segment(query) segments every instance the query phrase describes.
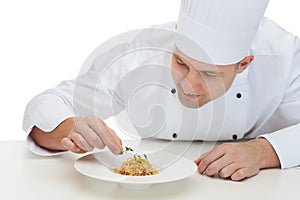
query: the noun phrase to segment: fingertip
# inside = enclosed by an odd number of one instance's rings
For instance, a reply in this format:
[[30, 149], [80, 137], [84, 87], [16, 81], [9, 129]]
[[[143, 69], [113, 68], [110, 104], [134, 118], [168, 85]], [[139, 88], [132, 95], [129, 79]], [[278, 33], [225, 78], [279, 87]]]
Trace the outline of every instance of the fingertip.
[[81, 154], [89, 152], [84, 150], [83, 150], [79, 148], [76, 153]]
[[120, 155], [121, 153], [122, 151], [123, 153], [123, 150], [117, 149], [113, 151], [113, 154], [116, 155]]
[[198, 164], [198, 171], [200, 174], [204, 174], [206, 169], [205, 165], [204, 167], [203, 164], [202, 165], [200, 161]]
[[72, 150], [73, 152], [78, 153], [82, 150], [81, 149], [77, 147], [74, 147]]
[[74, 153], [79, 153], [83, 150], [81, 149], [77, 146], [75, 145], [73, 141], [69, 138], [63, 138], [61, 141], [61, 142], [65, 149]]
[[198, 172], [199, 174], [203, 174], [203, 173], [198, 166]]
[[116, 147], [112, 149], [111, 150], [114, 155], [120, 155], [123, 151], [123, 147], [121, 146], [117, 146], [119, 147]]
[[117, 155], [121, 154], [124, 150], [123, 145], [122, 147], [122, 143], [118, 145], [117, 144], [116, 148], [115, 148], [113, 153], [116, 155]]
[[201, 160], [201, 158], [197, 158], [199, 159], [194, 160], [194, 162], [196, 165], [200, 165], [199, 164]]

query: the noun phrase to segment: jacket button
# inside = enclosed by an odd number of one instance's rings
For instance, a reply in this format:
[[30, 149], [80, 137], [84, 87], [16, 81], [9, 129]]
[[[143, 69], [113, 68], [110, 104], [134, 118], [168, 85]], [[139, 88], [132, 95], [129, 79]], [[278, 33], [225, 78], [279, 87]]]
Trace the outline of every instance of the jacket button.
[[177, 138], [177, 134], [175, 133], [174, 132], [172, 136], [175, 140]]
[[237, 140], [237, 135], [235, 134], [233, 135], [232, 136], [233, 140]]
[[241, 98], [242, 96], [242, 94], [241, 93], [237, 93], [236, 96], [237, 98]]
[[171, 91], [172, 94], [175, 94], [176, 93], [176, 89], [174, 87]]

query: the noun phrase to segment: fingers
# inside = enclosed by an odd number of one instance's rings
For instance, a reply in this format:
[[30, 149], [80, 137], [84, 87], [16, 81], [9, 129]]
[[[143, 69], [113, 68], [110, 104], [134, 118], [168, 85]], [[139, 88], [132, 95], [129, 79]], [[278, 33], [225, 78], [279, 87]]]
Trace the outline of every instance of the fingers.
[[213, 176], [217, 174], [221, 178], [229, 178], [234, 181], [239, 181], [252, 176], [256, 175], [259, 171], [259, 166], [258, 162], [254, 159], [257, 153], [243, 143], [232, 144], [224, 144], [219, 146], [204, 154], [195, 161], [196, 164], [198, 164], [198, 169], [199, 173], [204, 174], [204, 173], [208, 176]]
[[198, 165], [199, 165], [199, 164], [201, 161], [210, 151], [203, 153], [199, 158], [194, 161], [195, 164]]
[[197, 160], [198, 164], [198, 172], [202, 174], [205, 172], [208, 166], [217, 160], [225, 154], [223, 151], [220, 151], [216, 149], [213, 149], [202, 157], [199, 158], [199, 160]]
[[242, 168], [234, 172], [231, 176], [231, 180], [235, 181], [239, 181], [244, 179], [247, 178], [251, 177], [257, 174], [258, 174], [259, 170], [259, 168]]
[[62, 142], [62, 144], [66, 149], [67, 150], [72, 151], [74, 153], [85, 153], [87, 152], [81, 149], [69, 138], [63, 138], [61, 142]]
[[241, 168], [243, 169], [240, 169], [235, 172], [231, 175], [231, 180], [235, 181], [239, 181], [245, 179], [247, 176], [247, 169], [245, 168]]
[[224, 156], [220, 158], [208, 165], [205, 171], [205, 174], [209, 176], [214, 176], [215, 174], [219, 174], [220, 170], [229, 165], [233, 163], [233, 161], [226, 156]]
[[109, 134], [104, 139], [104, 140], [108, 147], [113, 153], [118, 154], [123, 151], [122, 143], [121, 141], [117, 136], [115, 132], [111, 129], [109, 129]]
[[248, 168], [240, 168], [237, 164], [233, 163], [223, 168], [219, 173], [219, 177], [224, 178], [229, 178], [234, 181], [240, 181], [248, 177], [252, 176], [256, 174], [253, 170], [253, 172]]
[[120, 139], [113, 130], [106, 126], [106, 125], [102, 120], [98, 119], [94, 120], [91, 120], [89, 124], [90, 128], [98, 135], [101, 140], [114, 154], [118, 154], [123, 151], [122, 144], [121, 140]]
[[70, 139], [81, 149], [88, 152], [93, 150], [95, 148], [91, 145], [90, 145], [82, 135], [76, 132], [72, 131], [70, 135], [69, 136]]
[[105, 145], [101, 138], [99, 137], [97, 133], [93, 132], [95, 131], [89, 127], [89, 124], [84, 121], [79, 121], [81, 122], [76, 123], [76, 132], [77, 132], [87, 141], [88, 145], [87, 147], [92, 146], [97, 148], [102, 149], [106, 146]]
[[232, 176], [234, 172], [235, 172], [239, 169], [237, 165], [234, 163], [232, 163], [226, 166], [222, 169], [219, 172], [219, 177], [224, 178], [228, 178]]
[[[106, 124], [100, 119], [92, 115], [84, 118], [80, 118], [76, 121], [74, 130], [69, 134], [68, 139], [63, 139], [62, 142], [65, 147], [69, 150], [73, 152], [87, 152], [92, 151], [94, 147], [102, 149], [106, 146], [116, 155], [123, 151], [122, 144], [120, 139], [113, 130], [106, 126]], [[79, 151], [78, 148], [81, 150]]]
[[[223, 179], [229, 178], [234, 181], [239, 181], [252, 176], [256, 175], [259, 171], [259, 168], [255, 169], [244, 167], [234, 162], [233, 162], [225, 156], [224, 156], [207, 166], [206, 170], [203, 173], [205, 172], [205, 175], [210, 176], [218, 175], [221, 178], [225, 178]], [[198, 168], [198, 172], [199, 170], [199, 166]]]

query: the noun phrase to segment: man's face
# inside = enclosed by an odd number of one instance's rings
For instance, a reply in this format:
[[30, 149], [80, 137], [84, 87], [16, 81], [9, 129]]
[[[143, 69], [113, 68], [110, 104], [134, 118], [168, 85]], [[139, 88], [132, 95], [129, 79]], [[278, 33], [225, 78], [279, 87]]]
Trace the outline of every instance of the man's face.
[[223, 95], [230, 87], [238, 71], [239, 64], [227, 65], [221, 66], [217, 66], [204, 63], [198, 61], [188, 57], [175, 48], [172, 58], [172, 77], [176, 85], [178, 93], [179, 98], [182, 104], [187, 107], [192, 108], [198, 108], [215, 99]]

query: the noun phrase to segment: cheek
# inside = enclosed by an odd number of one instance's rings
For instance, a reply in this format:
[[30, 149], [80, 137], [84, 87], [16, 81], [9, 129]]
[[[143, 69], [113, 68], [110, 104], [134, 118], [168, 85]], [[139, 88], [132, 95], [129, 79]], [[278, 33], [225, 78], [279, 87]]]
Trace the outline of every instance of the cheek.
[[215, 77], [213, 78], [209, 78], [204, 80], [205, 84], [207, 92], [208, 92], [213, 99], [225, 93], [226, 89], [224, 88], [226, 88], [224, 80], [223, 81], [222, 77]]
[[178, 80], [182, 79], [185, 75], [186, 73], [186, 69], [183, 68], [185, 67], [178, 66], [177, 63], [172, 62], [172, 76], [174, 80]]
[[223, 79], [223, 83], [226, 91], [230, 88], [235, 78], [234, 74], [233, 76], [227, 77]]
[[220, 78], [213, 80], [215, 81], [208, 82], [208, 89], [213, 97], [217, 97], [223, 95], [230, 87], [233, 81], [232, 77], [220, 77]]

